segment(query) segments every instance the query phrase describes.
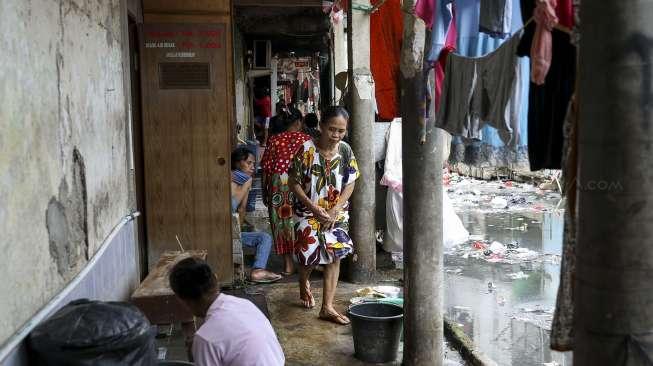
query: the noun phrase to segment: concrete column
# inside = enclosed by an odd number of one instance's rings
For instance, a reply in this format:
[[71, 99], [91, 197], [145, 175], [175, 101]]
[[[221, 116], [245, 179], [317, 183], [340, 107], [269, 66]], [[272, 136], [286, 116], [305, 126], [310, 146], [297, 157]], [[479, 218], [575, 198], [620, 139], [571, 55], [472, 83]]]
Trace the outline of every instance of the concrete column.
[[[653, 48], [653, 24], [648, 20], [653, 11], [653, 1], [598, 2], [582, 1], [582, 35], [579, 58], [579, 121], [578, 214], [574, 308], [574, 365], [651, 365], [653, 361], [653, 289], [651, 284], [653, 273], [653, 164], [653, 131], [652, 120], [653, 70], [651, 57]], [[607, 57], [606, 50], [612, 50]]]
[[[370, 69], [370, 18], [368, 13], [357, 10], [352, 10], [350, 5], [348, 12], [348, 73], [350, 120], [350, 140], [357, 159], [361, 175], [356, 184], [356, 188], [351, 200], [352, 207], [350, 233], [355, 246], [355, 254], [349, 267], [350, 280], [354, 282], [368, 282], [373, 280], [376, 267], [375, 210], [375, 178], [373, 135], [374, 120], [373, 99], [373, 81]], [[369, 5], [369, 0], [356, 3], [363, 5]]]
[[[443, 137], [431, 123], [424, 128], [425, 123], [423, 102], [425, 77], [423, 70], [425, 39], [425, 26], [423, 21], [416, 18], [413, 12], [415, 1], [404, 0], [404, 28], [401, 64], [402, 91], [401, 95], [404, 205], [404, 282], [405, 290], [404, 323], [404, 365], [443, 365], [443, 318], [442, 313], [443, 281], [442, 174]], [[421, 143], [421, 134], [426, 131], [425, 141]]]
[[278, 102], [278, 96], [276, 91], [277, 85], [277, 81], [278, 77], [277, 73], [278, 61], [278, 57], [274, 56], [271, 60], [271, 67], [270, 87], [271, 107], [271, 112], [273, 117], [277, 114], [276, 109], [276, 105]]
[[[344, 20], [333, 26], [333, 41], [334, 47], [333, 52], [334, 58], [333, 62], [334, 72], [334, 77], [340, 73], [348, 71], [348, 51], [347, 46]], [[334, 98], [337, 104], [342, 98], [343, 94], [340, 89], [336, 87], [334, 91]]]

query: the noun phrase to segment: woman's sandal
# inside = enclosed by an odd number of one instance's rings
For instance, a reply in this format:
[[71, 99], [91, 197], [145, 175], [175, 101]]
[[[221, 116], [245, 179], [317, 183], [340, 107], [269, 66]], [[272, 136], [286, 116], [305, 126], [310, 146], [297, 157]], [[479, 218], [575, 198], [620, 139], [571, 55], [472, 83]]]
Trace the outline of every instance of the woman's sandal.
[[276, 282], [282, 279], [282, 277], [278, 275], [274, 276], [272, 276], [268, 275], [258, 279], [252, 279], [250, 275], [250, 282], [258, 284], [268, 284]]
[[321, 310], [319, 315], [319, 319], [332, 322], [341, 325], [347, 325], [351, 323], [350, 319], [347, 317], [336, 312], [334, 313], [328, 313], [323, 310]]

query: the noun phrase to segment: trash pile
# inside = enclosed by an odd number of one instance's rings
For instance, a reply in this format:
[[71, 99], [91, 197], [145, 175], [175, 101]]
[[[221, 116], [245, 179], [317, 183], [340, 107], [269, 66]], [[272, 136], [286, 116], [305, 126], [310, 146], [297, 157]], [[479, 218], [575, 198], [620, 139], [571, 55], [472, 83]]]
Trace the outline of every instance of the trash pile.
[[527, 262], [537, 261], [559, 263], [560, 259], [559, 255], [541, 253], [525, 248], [520, 247], [519, 242], [512, 242], [506, 245], [497, 241], [481, 240], [476, 240], [455, 247], [449, 250], [446, 254], [460, 257], [466, 259], [472, 258], [481, 260], [492, 263], [517, 264]]
[[545, 330], [550, 331], [554, 312], [554, 308], [542, 306], [538, 304], [532, 305], [534, 306], [522, 305], [520, 308], [516, 309], [511, 319], [517, 321], [534, 325]]
[[484, 211], [543, 211], [553, 210], [559, 207], [560, 195], [557, 190], [550, 190], [551, 187], [537, 187], [528, 183], [519, 183], [507, 180], [488, 181], [464, 177], [451, 173], [445, 181], [445, 188], [456, 210], [465, 209], [472, 209]]

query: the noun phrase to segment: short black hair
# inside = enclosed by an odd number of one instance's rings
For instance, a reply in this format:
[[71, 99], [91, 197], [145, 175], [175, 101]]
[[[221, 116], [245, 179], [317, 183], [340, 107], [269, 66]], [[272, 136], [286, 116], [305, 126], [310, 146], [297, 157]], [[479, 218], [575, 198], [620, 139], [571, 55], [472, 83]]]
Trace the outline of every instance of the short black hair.
[[298, 109], [294, 108], [290, 108], [286, 114], [285, 115], [283, 121], [284, 125], [284, 129], [286, 130], [291, 126], [298, 120], [302, 121], [302, 115], [300, 111]]
[[250, 155], [255, 156], [253, 152], [246, 147], [242, 146], [235, 149], [234, 149], [231, 155], [231, 165], [232, 169], [236, 169], [236, 166], [239, 162], [247, 160]]
[[316, 128], [318, 125], [318, 118], [316, 114], [314, 113], [309, 113], [304, 117], [304, 121], [305, 125], [309, 128]]
[[340, 106], [331, 106], [326, 109], [322, 115], [321, 123], [324, 124], [328, 123], [332, 118], [340, 117], [344, 118], [348, 123], [349, 119], [349, 114], [345, 108]]
[[217, 281], [211, 268], [206, 262], [198, 258], [190, 257], [177, 262], [171, 270], [169, 274], [169, 280], [170, 286], [175, 294], [180, 298], [186, 300], [198, 300], [204, 295], [217, 289]]

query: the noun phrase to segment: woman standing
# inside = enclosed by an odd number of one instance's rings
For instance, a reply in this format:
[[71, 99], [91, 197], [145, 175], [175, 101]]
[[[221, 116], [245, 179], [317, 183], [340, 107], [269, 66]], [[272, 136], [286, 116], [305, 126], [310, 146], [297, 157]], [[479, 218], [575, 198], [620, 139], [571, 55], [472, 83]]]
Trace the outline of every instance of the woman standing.
[[268, 208], [270, 222], [276, 253], [284, 256], [285, 268], [282, 274], [288, 276], [294, 274], [294, 265], [292, 256], [295, 239], [294, 233], [293, 212], [294, 195], [290, 190], [288, 184], [288, 170], [294, 154], [303, 143], [311, 138], [302, 132], [302, 117], [300, 112], [292, 109], [289, 114], [285, 116], [284, 121], [285, 132], [272, 136], [262, 158], [261, 165], [263, 170], [264, 202]]
[[353, 244], [348, 232], [348, 201], [354, 189], [354, 182], [360, 175], [355, 157], [350, 146], [342, 140], [346, 134], [349, 115], [343, 107], [331, 107], [324, 112], [320, 127], [322, 132], [319, 139], [306, 141], [295, 154], [290, 171], [290, 187], [297, 200], [295, 211], [295, 252], [299, 265], [300, 279], [299, 277], [300, 297], [305, 307], [312, 308], [316, 304], [310, 289], [310, 273], [316, 265], [324, 265], [324, 290], [320, 318], [339, 324], [350, 324], [350, 319], [335, 310], [333, 303], [339, 274], [340, 260], [353, 251]]

